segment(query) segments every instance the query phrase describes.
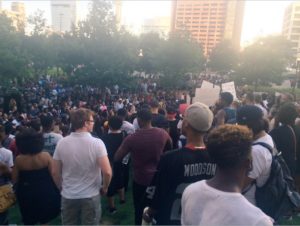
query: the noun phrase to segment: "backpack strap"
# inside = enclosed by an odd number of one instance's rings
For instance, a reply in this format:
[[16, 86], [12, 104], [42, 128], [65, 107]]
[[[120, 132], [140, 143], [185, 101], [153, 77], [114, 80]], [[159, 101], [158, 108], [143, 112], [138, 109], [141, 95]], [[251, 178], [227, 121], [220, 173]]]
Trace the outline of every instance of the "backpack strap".
[[256, 184], [256, 180], [253, 180], [242, 192], [241, 194], [243, 195], [247, 193], [252, 187], [252, 186]]
[[263, 146], [264, 148], [268, 149], [272, 156], [273, 156], [273, 148], [268, 144], [264, 142], [255, 142], [257, 143], [253, 143], [252, 146], [257, 145]]
[[[273, 149], [269, 144], [262, 142], [255, 142], [257, 143], [253, 143], [252, 146], [256, 145], [260, 145], [267, 149], [268, 149], [272, 156]], [[252, 183], [247, 186], [242, 192], [243, 195], [249, 191], [252, 187], [252, 186], [256, 184], [256, 180], [253, 180]]]
[[297, 139], [293, 128], [289, 125], [286, 126], [291, 130], [291, 131], [293, 139], [294, 149], [294, 160], [297, 160]]

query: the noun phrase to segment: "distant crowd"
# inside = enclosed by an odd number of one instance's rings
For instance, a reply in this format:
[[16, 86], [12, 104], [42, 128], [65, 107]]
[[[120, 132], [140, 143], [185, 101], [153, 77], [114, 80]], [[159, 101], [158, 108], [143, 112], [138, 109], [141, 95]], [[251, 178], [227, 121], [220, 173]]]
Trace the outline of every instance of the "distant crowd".
[[[254, 93], [238, 87], [236, 100], [230, 92], [221, 92], [219, 98], [212, 107], [201, 103], [186, 103], [189, 91], [165, 90], [159, 87], [155, 79], [143, 79], [134, 91], [125, 89], [118, 84], [102, 89], [94, 87], [79, 85], [68, 87], [49, 79], [43, 79], [36, 83], [30, 82], [21, 86], [12, 87], [9, 92], [2, 89], [0, 116], [0, 197], [2, 186], [13, 185], [23, 224], [46, 224], [61, 215], [61, 222], [65, 225], [100, 225], [103, 207], [108, 214], [118, 214], [115, 197], [117, 195], [122, 208], [127, 202], [126, 195], [128, 184], [132, 183], [134, 218], [134, 224], [181, 225], [270, 225], [285, 217], [292, 217], [300, 204], [300, 195], [296, 192], [300, 187], [300, 107], [290, 94], [284, 93], [276, 95], [264, 93]], [[262, 206], [258, 194], [273, 177], [274, 160], [279, 152], [288, 169], [282, 173], [291, 176], [291, 183], [286, 182], [285, 189], [295, 196], [289, 197], [283, 194], [287, 201], [280, 200], [272, 212]], [[227, 78], [204, 75], [192, 81], [198, 87], [205, 79], [217, 84], [227, 81]], [[0, 209], [0, 224], [8, 224], [8, 215], [10, 211], [9, 207]], [[107, 206], [101, 207], [101, 197], [107, 198]], [[130, 178], [131, 169], [134, 177]], [[293, 203], [287, 207], [286, 202]]]

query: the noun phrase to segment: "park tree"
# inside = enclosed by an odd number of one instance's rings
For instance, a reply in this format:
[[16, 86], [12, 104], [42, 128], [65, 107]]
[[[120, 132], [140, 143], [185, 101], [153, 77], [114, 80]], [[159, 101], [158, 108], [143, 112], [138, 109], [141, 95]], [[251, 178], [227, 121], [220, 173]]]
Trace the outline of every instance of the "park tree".
[[145, 33], [147, 34], [143, 34], [139, 37], [139, 41], [138, 52], [135, 54], [139, 56], [138, 66], [138, 70], [144, 72], [148, 74], [153, 74], [161, 72], [162, 68], [160, 68], [161, 62], [160, 63], [162, 51], [163, 46], [166, 44], [166, 41], [161, 38], [160, 37], [158, 33]]
[[162, 83], [166, 86], [173, 87], [178, 87], [182, 86], [186, 83], [184, 75], [191, 73], [199, 74], [204, 68], [205, 59], [201, 45], [190, 39], [186, 37], [179, 34], [174, 34], [170, 36], [170, 37], [161, 48], [160, 53], [159, 59], [161, 72], [163, 75], [162, 79]]
[[228, 40], [225, 40], [216, 45], [216, 46], [212, 51], [210, 55], [209, 56], [209, 60], [207, 66], [214, 71], [224, 74], [228, 73], [230, 71], [235, 70], [237, 65], [238, 65], [239, 59], [239, 52], [236, 47], [234, 47], [232, 43]]
[[247, 84], [253, 84], [257, 88], [258, 84], [267, 85], [271, 83], [280, 83], [282, 80], [282, 74], [285, 70], [290, 61], [292, 56], [292, 52], [291, 43], [282, 37], [280, 36], [271, 36], [267, 37], [261, 38], [254, 43], [248, 47], [243, 50], [242, 54], [241, 61], [236, 74], [235, 78], [239, 80], [243, 79]]
[[0, 72], [0, 76], [2, 83], [14, 79], [18, 79], [23, 76], [27, 76], [28, 72], [28, 61], [26, 52], [23, 48], [22, 41], [23, 34], [17, 32], [16, 28], [13, 25], [12, 20], [5, 15], [0, 13]]
[[38, 9], [34, 14], [29, 16], [28, 19], [28, 23], [32, 30], [31, 33], [31, 35], [35, 36], [44, 35], [46, 31], [47, 27], [46, 26], [46, 20], [44, 16], [44, 11]]
[[83, 81], [86, 83], [98, 84], [102, 86], [109, 85], [122, 82], [126, 83], [135, 68], [137, 64], [137, 39], [124, 30], [118, 31], [116, 26], [115, 19], [112, 10], [112, 4], [108, 1], [103, 1], [97, 0], [92, 2], [89, 14], [86, 20], [79, 22], [77, 27], [73, 27], [70, 37], [66, 36], [63, 38], [68, 38], [71, 42], [64, 44], [74, 46], [73, 50], [64, 53], [64, 58], [73, 60], [72, 67], [75, 67], [73, 71], [73, 78], [78, 81]]
[[102, 40], [104, 38], [110, 37], [114, 35], [116, 33], [117, 29], [115, 18], [112, 8], [112, 3], [109, 1], [98, 0], [94, 0], [90, 5], [90, 8], [89, 13], [86, 20], [82, 21], [78, 23], [78, 28], [76, 32], [80, 37], [85, 37], [98, 40]]

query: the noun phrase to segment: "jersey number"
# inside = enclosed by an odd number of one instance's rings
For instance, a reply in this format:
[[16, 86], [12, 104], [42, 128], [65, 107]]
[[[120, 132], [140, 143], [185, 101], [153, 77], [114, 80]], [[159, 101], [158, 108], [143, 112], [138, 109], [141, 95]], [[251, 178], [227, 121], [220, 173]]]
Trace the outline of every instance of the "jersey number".
[[179, 185], [178, 185], [176, 189], [176, 194], [177, 194], [181, 197], [174, 201], [172, 206], [170, 219], [173, 220], [180, 220], [181, 218], [181, 200], [182, 194], [184, 190], [189, 184], [190, 183], [183, 183]]

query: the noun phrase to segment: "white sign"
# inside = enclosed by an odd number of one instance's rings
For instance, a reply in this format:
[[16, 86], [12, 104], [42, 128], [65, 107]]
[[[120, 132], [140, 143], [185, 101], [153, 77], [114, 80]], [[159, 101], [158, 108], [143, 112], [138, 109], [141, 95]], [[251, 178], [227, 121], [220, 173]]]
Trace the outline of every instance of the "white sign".
[[201, 87], [202, 88], [213, 88], [214, 86], [214, 84], [206, 81], [203, 81]]
[[235, 85], [233, 81], [231, 82], [223, 83], [222, 86], [222, 92], [228, 92], [232, 94], [235, 100], [236, 98], [237, 100]]
[[205, 104], [208, 106], [213, 106], [219, 98], [220, 91], [220, 87], [216, 85], [217, 86], [206, 88], [208, 87], [196, 88], [195, 95], [195, 96], [193, 99], [193, 103], [198, 102], [200, 102]]

